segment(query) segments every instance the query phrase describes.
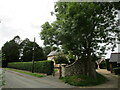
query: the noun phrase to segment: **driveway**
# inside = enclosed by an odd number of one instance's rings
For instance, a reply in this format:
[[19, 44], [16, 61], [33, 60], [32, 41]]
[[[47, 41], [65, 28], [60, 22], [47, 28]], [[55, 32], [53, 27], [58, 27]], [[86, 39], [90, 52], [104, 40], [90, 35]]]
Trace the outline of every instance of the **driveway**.
[[57, 78], [56, 78], [52, 76], [50, 76], [39, 78], [27, 75], [12, 71], [6, 70], [5, 72], [5, 76], [4, 80], [6, 81], [6, 86], [5, 84], [4, 88], [74, 88], [74, 86], [71, 86], [64, 83]]

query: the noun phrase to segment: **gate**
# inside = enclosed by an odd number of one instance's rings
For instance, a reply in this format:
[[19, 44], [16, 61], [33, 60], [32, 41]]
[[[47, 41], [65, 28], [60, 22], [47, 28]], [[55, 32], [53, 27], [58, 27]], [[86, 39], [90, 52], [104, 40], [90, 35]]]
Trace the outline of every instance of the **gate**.
[[53, 76], [60, 78], [62, 74], [61, 65], [60, 64], [56, 64], [55, 63], [54, 68]]

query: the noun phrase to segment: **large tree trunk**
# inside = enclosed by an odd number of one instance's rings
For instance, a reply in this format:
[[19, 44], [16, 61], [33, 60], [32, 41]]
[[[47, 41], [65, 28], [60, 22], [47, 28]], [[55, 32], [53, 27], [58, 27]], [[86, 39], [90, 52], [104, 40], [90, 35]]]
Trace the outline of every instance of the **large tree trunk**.
[[95, 62], [90, 61], [89, 64], [89, 71], [88, 72], [90, 77], [96, 78], [96, 71], [95, 66]]
[[87, 61], [85, 61], [83, 62], [84, 66], [84, 75], [87, 75], [88, 71], [88, 65]]
[[84, 75], [86, 75], [90, 77], [96, 78], [96, 73], [95, 62], [93, 61], [89, 58], [90, 59], [84, 60], [84, 64], [83, 62], [84, 66]]

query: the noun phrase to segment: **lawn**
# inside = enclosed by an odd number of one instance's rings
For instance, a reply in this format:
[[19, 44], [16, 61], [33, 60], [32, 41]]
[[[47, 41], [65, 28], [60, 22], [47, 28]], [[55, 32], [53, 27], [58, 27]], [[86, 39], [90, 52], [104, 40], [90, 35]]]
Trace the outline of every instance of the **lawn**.
[[41, 78], [39, 77], [44, 77], [48, 75], [46, 75], [37, 73], [33, 73], [28, 71], [21, 70], [9, 68], [4, 68], [7, 70], [9, 70], [21, 73], [33, 76], [37, 77]]
[[60, 78], [62, 81], [71, 85], [78, 86], [92, 86], [102, 84], [108, 81], [108, 79], [102, 75], [98, 73], [97, 72], [97, 76], [95, 80], [94, 78], [83, 75], [75, 76], [68, 76]]

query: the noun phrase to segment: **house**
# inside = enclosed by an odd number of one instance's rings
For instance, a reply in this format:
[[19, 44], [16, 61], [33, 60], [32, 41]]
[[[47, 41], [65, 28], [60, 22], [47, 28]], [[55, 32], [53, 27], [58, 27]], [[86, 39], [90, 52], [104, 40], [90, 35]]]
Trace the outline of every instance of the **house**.
[[120, 53], [111, 53], [110, 60], [109, 61], [110, 65], [110, 69], [111, 73], [113, 72], [113, 68], [118, 67], [120, 67]]
[[51, 51], [47, 56], [47, 60], [52, 60], [54, 62], [54, 66], [56, 67], [60, 67], [59, 66], [57, 63], [56, 65], [54, 59], [57, 55], [58, 57], [59, 52], [55, 51]]
[[56, 51], [51, 51], [47, 56], [47, 60], [51, 60], [54, 61], [54, 57], [58, 55], [58, 52]]

